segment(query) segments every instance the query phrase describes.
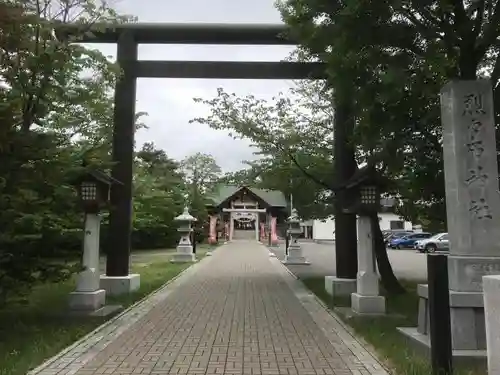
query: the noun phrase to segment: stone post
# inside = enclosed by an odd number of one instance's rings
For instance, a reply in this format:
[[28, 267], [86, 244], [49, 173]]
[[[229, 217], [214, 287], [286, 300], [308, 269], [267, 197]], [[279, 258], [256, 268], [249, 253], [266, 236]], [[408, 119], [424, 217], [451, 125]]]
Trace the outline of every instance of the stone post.
[[77, 284], [75, 292], [70, 293], [69, 304], [71, 309], [75, 310], [94, 311], [102, 307], [105, 303], [105, 290], [100, 288], [100, 267], [99, 254], [100, 214], [87, 213], [85, 217], [85, 222], [83, 246], [83, 254], [82, 265], [85, 269], [77, 276]]
[[292, 265], [308, 265], [310, 264], [307, 260], [303, 255], [301, 246], [298, 242], [299, 237], [302, 232], [300, 225], [300, 220], [297, 214], [296, 209], [293, 209], [291, 215], [287, 221], [289, 225], [289, 229], [287, 231], [287, 236], [291, 236], [291, 240], [284, 259], [283, 264]]
[[354, 312], [360, 314], [385, 314], [385, 298], [379, 295], [379, 280], [376, 266], [373, 246], [374, 245], [371, 222], [369, 216], [359, 216], [357, 219], [358, 243], [358, 259], [357, 288], [356, 293], [351, 293], [351, 305]]
[[231, 241], [233, 240], [234, 230], [234, 221], [233, 212], [231, 212], [230, 215], [229, 233], [229, 241]]
[[218, 219], [217, 215], [210, 215], [209, 218], [209, 236], [208, 240], [209, 244], [215, 244], [218, 242], [217, 233], [217, 219]]
[[271, 216], [270, 219], [270, 239], [271, 237], [270, 244], [272, 246], [279, 246], [279, 241], [277, 235], [277, 217], [273, 216]]
[[197, 220], [188, 212], [188, 207], [185, 207], [183, 213], [174, 219], [176, 221], [180, 223], [178, 230], [181, 236], [179, 243], [176, 249], [176, 252], [171, 260], [172, 263], [181, 263], [192, 262], [196, 261], [195, 255], [193, 252], [193, 247], [190, 240], [190, 236], [192, 231], [192, 223]]
[[488, 359], [488, 375], [500, 375], [500, 292], [500, 276], [484, 276], [483, 279], [484, 301], [485, 321], [485, 325]]
[[259, 225], [260, 227], [259, 215], [258, 213], [254, 213], [255, 220], [254, 224], [255, 226], [255, 240], [258, 241], [259, 241]]
[[224, 239], [226, 244], [229, 240], [229, 231], [230, 231], [229, 227], [229, 223], [226, 221], [224, 225]]
[[[486, 350], [486, 336], [484, 324], [483, 290], [482, 276], [500, 273], [500, 197], [499, 192], [493, 97], [491, 83], [487, 80], [475, 80], [473, 81], [453, 81], [444, 86], [441, 92], [441, 103], [446, 200], [448, 231], [450, 240], [450, 253], [448, 258], [452, 339], [452, 348], [461, 352], [469, 351], [468, 356]], [[420, 297], [419, 312], [419, 322], [417, 332], [400, 329], [419, 341], [428, 345], [429, 323], [427, 299], [428, 294], [427, 285], [419, 285], [418, 292]]]
[[260, 242], [264, 244], [266, 240], [266, 233], [265, 224], [264, 222], [260, 222]]

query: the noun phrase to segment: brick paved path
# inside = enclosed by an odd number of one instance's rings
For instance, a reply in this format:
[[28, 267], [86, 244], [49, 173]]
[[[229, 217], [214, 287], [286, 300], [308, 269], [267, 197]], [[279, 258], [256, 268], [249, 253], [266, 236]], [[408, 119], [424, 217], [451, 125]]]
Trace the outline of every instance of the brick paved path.
[[347, 375], [386, 375], [387, 373], [372, 355], [301, 285], [276, 258], [270, 258], [267, 248], [255, 242], [237, 241], [218, 248], [212, 257], [206, 258], [150, 298], [32, 372], [41, 375], [142, 374], [188, 374], [277, 375], [286, 374], [309, 375], [324, 374]]

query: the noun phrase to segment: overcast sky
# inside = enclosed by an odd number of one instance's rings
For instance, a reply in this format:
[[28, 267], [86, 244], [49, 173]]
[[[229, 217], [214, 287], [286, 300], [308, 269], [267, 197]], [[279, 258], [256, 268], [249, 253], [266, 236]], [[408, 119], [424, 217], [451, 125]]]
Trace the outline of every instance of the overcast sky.
[[[207, 111], [205, 105], [193, 103], [193, 97], [211, 98], [215, 96], [218, 86], [242, 96], [252, 94], [261, 98], [269, 98], [291, 87], [291, 82], [280, 80], [152, 79], [139, 79], [137, 89], [137, 111], [145, 111], [150, 115], [144, 119], [149, 128], [138, 133], [136, 137], [139, 148], [142, 143], [152, 141], [159, 147], [165, 150], [170, 157], [178, 159], [197, 152], [211, 153], [225, 172], [242, 168], [241, 160], [252, 159], [252, 150], [247, 142], [230, 138], [226, 132], [213, 130], [206, 125], [189, 124], [190, 119], [203, 116]], [[116, 7], [119, 12], [138, 16], [139, 22], [252, 23], [281, 23], [280, 16], [274, 5], [274, 0], [253, 0], [249, 1], [233, 0], [117, 0]], [[237, 46], [139, 45], [139, 59], [150, 60], [212, 60], [216, 59], [230, 61], [278, 61], [284, 58], [292, 51], [293, 47], [287, 46]], [[94, 45], [108, 55], [116, 57], [116, 45]]]

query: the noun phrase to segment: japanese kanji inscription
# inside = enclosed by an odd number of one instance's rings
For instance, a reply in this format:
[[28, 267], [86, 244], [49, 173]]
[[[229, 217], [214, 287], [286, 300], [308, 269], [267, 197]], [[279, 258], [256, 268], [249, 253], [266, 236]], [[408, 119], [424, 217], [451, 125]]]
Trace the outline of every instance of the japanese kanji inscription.
[[483, 102], [483, 97], [481, 93], [469, 93], [464, 95], [463, 102], [463, 110], [462, 115], [465, 117], [471, 117], [468, 127], [468, 141], [465, 145], [468, 152], [472, 155], [474, 162], [474, 167], [469, 170], [469, 174], [465, 181], [466, 186], [475, 186], [480, 187], [478, 196], [471, 199], [469, 211], [477, 220], [492, 219], [491, 211], [485, 196], [485, 189], [489, 179], [488, 175], [481, 164], [481, 160], [485, 151], [484, 144], [482, 138], [483, 123], [479, 117], [486, 114]]

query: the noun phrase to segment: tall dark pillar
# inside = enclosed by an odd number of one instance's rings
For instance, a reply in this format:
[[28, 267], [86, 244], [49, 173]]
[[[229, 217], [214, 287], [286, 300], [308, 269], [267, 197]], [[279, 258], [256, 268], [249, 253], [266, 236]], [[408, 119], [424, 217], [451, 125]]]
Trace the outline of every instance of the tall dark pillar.
[[[346, 181], [356, 172], [357, 168], [355, 157], [355, 151], [352, 142], [355, 120], [353, 116], [352, 100], [350, 96], [336, 95], [335, 101], [334, 144], [334, 170], [335, 182], [338, 184]], [[336, 195], [335, 204], [335, 233], [336, 277], [344, 279], [356, 279], [357, 273], [357, 244], [356, 215], [343, 212], [343, 204], [351, 199], [346, 192], [340, 192]]]
[[132, 218], [132, 189], [135, 119], [136, 85], [136, 77], [135, 72], [138, 53], [138, 46], [131, 31], [126, 30], [120, 34], [117, 46], [117, 62], [123, 71], [117, 82], [115, 90], [112, 159], [114, 163], [112, 169], [112, 176], [124, 185], [113, 185], [110, 198], [111, 204], [109, 234], [109, 248], [107, 254], [106, 272], [107, 276], [126, 276], [129, 272], [129, 260], [131, 244]]

